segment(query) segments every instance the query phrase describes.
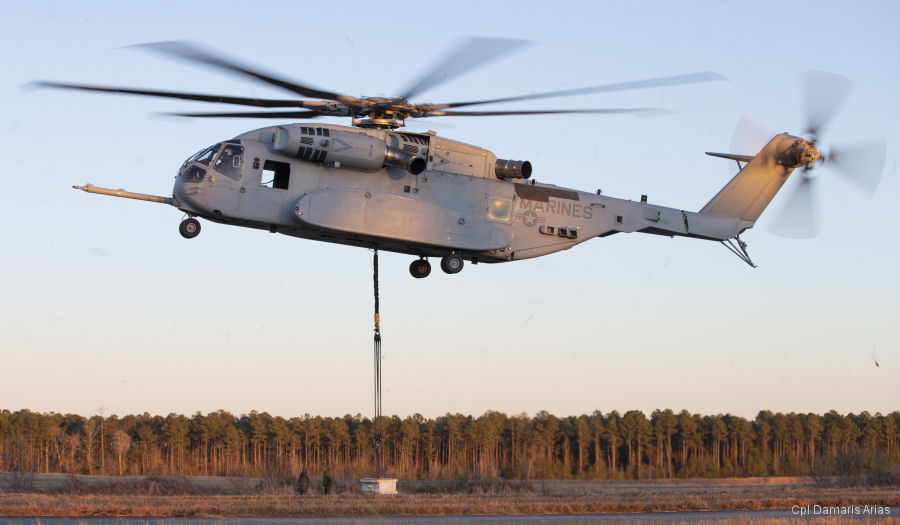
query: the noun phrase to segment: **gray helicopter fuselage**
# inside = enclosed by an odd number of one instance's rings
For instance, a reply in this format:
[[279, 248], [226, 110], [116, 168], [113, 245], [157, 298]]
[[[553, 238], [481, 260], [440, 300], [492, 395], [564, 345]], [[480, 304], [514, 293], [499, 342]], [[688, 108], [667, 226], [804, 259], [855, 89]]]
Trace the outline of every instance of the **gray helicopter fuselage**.
[[267, 230], [292, 236], [424, 256], [442, 256], [452, 252], [474, 262], [499, 262], [536, 257], [566, 249], [591, 238], [621, 232], [643, 232], [717, 239], [731, 238], [741, 230], [740, 220], [717, 217], [713, 220], [695, 213], [528, 181], [519, 173], [500, 169], [513, 161], [500, 160], [488, 150], [437, 136], [433, 131], [427, 134], [321, 125], [292, 124], [258, 129], [214, 146], [184, 162], [173, 188], [174, 205], [187, 213], [222, 223]]
[[[87, 185], [73, 187], [87, 192], [173, 205], [190, 215], [179, 224], [180, 235], [189, 239], [200, 234], [201, 224], [195, 217], [304, 238], [419, 255], [409, 266], [412, 277], [423, 278], [432, 272], [427, 257], [439, 256], [444, 273], [459, 273], [464, 261], [499, 262], [536, 257], [567, 249], [586, 240], [622, 232], [637, 232], [720, 241], [747, 264], [754, 265], [739, 234], [752, 227], [796, 167], [810, 169], [827, 159], [815, 146], [818, 133], [847, 93], [849, 80], [822, 71], [807, 78], [819, 79], [807, 86], [810, 97], [809, 139], [778, 133], [758, 152], [707, 153], [736, 162], [741, 170], [696, 213], [650, 204], [644, 195], [636, 202], [533, 182], [530, 162], [499, 159], [491, 151], [427, 133], [395, 131], [413, 117], [535, 115], [574, 113], [647, 113], [647, 108], [618, 109], [458, 110], [468, 106], [723, 80], [720, 75], [706, 72], [484, 100], [416, 104], [409, 101], [421, 92], [502, 54], [522, 43], [493, 39], [470, 39], [415, 81], [397, 97], [356, 97], [311, 87], [250, 68], [184, 42], [165, 42], [141, 47], [250, 78], [293, 92], [290, 100], [270, 99], [41, 81], [36, 87], [146, 96], [247, 106], [266, 110], [214, 113], [176, 113], [185, 117], [311, 119], [322, 117], [351, 117], [354, 127], [298, 123], [261, 128], [209, 147], [188, 159], [179, 170], [171, 198]], [[876, 188], [884, 162], [884, 143], [853, 150], [853, 154], [828, 155], [832, 161], [867, 156], [873, 158], [872, 169], [857, 179], [864, 188]]]

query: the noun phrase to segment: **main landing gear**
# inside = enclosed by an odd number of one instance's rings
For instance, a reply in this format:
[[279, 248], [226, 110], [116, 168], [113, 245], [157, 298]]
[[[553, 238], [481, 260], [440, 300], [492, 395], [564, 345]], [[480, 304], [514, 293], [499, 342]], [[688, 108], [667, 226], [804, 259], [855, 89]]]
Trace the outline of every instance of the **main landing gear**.
[[447, 254], [441, 260], [441, 269], [448, 274], [456, 274], [462, 270], [464, 263], [462, 257], [457, 254]]
[[201, 228], [200, 222], [191, 217], [182, 221], [179, 226], [179, 231], [182, 236], [187, 239], [191, 239], [200, 234]]
[[431, 265], [427, 259], [421, 258], [422, 259], [414, 260], [410, 265], [409, 270], [411, 274], [414, 278], [423, 278], [428, 276], [431, 272]]
[[[462, 270], [464, 263], [463, 258], [457, 254], [449, 254], [441, 258], [440, 267], [446, 274], [456, 274]], [[410, 265], [409, 270], [411, 275], [416, 278], [424, 278], [431, 274], [431, 265], [426, 258], [422, 257], [414, 261]]]

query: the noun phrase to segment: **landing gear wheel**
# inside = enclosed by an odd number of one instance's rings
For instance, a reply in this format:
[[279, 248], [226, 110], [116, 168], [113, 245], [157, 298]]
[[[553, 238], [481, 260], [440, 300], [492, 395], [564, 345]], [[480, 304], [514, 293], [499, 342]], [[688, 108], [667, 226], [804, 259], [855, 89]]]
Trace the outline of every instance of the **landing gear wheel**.
[[448, 254], [441, 259], [441, 269], [448, 274], [456, 274], [462, 270], [464, 263], [462, 257], [457, 254]]
[[412, 276], [416, 278], [422, 278], [426, 277], [430, 274], [431, 270], [431, 265], [427, 259], [421, 258], [423, 259], [415, 260], [410, 264], [409, 270]]
[[184, 238], [191, 239], [199, 235], [201, 228], [200, 222], [193, 218], [189, 218], [181, 222], [179, 226], [179, 232]]

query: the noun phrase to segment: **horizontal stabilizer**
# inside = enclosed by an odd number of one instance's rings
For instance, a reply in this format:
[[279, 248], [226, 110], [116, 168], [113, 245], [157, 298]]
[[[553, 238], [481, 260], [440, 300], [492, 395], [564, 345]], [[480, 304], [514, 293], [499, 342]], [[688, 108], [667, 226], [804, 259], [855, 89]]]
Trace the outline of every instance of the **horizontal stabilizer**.
[[728, 159], [747, 163], [751, 161], [754, 157], [752, 156], [726, 153], [708, 152], [704, 152], [710, 156]]

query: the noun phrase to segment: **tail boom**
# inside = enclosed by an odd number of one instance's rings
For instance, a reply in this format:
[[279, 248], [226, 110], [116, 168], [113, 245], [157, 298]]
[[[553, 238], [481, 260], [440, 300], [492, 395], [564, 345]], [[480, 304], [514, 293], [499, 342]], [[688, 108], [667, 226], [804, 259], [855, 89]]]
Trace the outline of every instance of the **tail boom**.
[[698, 212], [690, 212], [641, 202], [621, 201], [606, 204], [612, 209], [624, 212], [617, 217], [622, 220], [600, 236], [621, 232], [636, 232], [670, 236], [680, 236], [719, 241], [725, 241], [736, 238], [741, 232], [752, 227], [797, 166], [810, 166], [819, 160], [819, 154], [814, 144], [804, 139], [783, 133], [775, 137], [755, 156], [724, 154], [713, 155], [747, 162], [743, 169]]

